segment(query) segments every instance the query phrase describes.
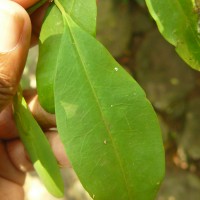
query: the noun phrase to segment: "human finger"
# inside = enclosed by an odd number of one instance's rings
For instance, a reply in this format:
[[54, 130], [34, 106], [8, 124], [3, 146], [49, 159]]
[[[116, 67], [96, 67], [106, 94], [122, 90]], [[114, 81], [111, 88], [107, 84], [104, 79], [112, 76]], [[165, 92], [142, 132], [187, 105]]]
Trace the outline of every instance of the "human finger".
[[21, 76], [26, 60], [30, 43], [31, 29], [31, 24], [29, 16], [26, 12], [21, 6], [14, 2], [10, 1], [0, 1], [0, 112], [7, 105], [11, 102], [13, 97], [16, 93]]
[[[30, 160], [23, 144], [19, 139], [16, 139], [11, 141], [6, 142], [6, 146], [9, 157], [15, 167], [19, 170], [23, 172], [33, 171], [33, 166]], [[54, 132], [49, 131], [45, 133], [45, 134], [49, 142], [53, 152], [57, 160], [60, 167], [68, 167], [70, 166], [69, 161], [67, 157], [65, 152], [64, 147], [59, 137], [58, 133], [54, 131]]]
[[71, 166], [66, 154], [64, 146], [62, 142], [61, 141], [59, 134], [58, 135], [57, 131], [49, 131], [45, 133], [47, 137], [53, 152], [61, 168], [68, 167], [70, 167]]
[[47, 130], [51, 128], [55, 128], [56, 126], [56, 119], [54, 114], [51, 114], [45, 111], [40, 104], [38, 98], [36, 91], [37, 90], [25, 90], [23, 93], [24, 96], [31, 112], [34, 117], [43, 130]]
[[[38, 100], [38, 96], [37, 95], [36, 90], [25, 90], [24, 93], [23, 92], [25, 98], [32, 113], [36, 120], [43, 130], [48, 130], [51, 128], [55, 128], [56, 126], [56, 122], [55, 115], [48, 113], [42, 108]], [[13, 139], [18, 137], [18, 131], [15, 124], [13, 113], [13, 109], [12, 104], [9, 104], [0, 114], [0, 138], [4, 140], [8, 140]]]
[[2, 141], [0, 141], [0, 156], [1, 160], [0, 165], [0, 177], [1, 177], [15, 183], [19, 185], [23, 185], [25, 177], [24, 173], [23, 173], [16, 168], [12, 163], [9, 156], [4, 142]]
[[19, 4], [26, 9], [30, 7], [39, 1], [41, 0], [11, 0], [14, 1]]
[[27, 154], [24, 146], [20, 139], [13, 139], [15, 140], [7, 141], [6, 144], [6, 148], [11, 161], [12, 161], [13, 165], [19, 170], [25, 172], [33, 170], [33, 166]]
[[16, 138], [18, 137], [18, 133], [14, 120], [13, 114], [12, 105], [10, 105], [6, 107], [0, 114], [0, 139], [6, 140]]
[[49, 2], [46, 3], [39, 8], [32, 14], [31, 14], [30, 18], [31, 16], [32, 27], [32, 31], [31, 46], [36, 45], [38, 41], [39, 36], [42, 24], [46, 11], [49, 5]]
[[24, 195], [23, 186], [25, 179], [25, 173], [22, 172], [15, 167], [12, 163], [8, 155], [8, 153], [6, 149], [5, 144], [4, 142], [0, 141], [0, 156], [1, 160], [0, 165], [0, 199], [7, 199], [12, 200], [10, 199], [20, 200], [24, 199]]

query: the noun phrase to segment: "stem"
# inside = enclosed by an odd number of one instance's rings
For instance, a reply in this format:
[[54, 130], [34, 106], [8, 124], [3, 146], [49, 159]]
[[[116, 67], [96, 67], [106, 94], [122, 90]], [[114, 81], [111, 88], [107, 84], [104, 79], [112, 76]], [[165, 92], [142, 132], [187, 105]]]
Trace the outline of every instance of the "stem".
[[62, 14], [62, 15], [66, 15], [66, 13], [63, 7], [58, 0], [54, 0], [55, 3], [58, 8]]
[[[30, 15], [40, 7], [48, 1], [46, 0], [41, 0], [35, 4], [29, 8], [28, 7], [27, 11], [29, 14]], [[51, 0], [48, 2], [53, 2]]]

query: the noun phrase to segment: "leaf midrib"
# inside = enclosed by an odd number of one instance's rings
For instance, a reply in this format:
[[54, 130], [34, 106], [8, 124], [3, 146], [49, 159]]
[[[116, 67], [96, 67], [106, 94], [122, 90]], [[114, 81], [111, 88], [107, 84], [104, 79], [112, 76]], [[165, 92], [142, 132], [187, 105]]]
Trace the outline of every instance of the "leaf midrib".
[[96, 94], [94, 87], [93, 87], [86, 69], [85, 64], [79, 52], [78, 46], [76, 41], [74, 37], [70, 27], [70, 23], [68, 18], [70, 18], [72, 20], [68, 14], [67, 14], [62, 6], [58, 0], [55, 0], [55, 3], [58, 8], [62, 14], [63, 16], [63, 20], [67, 20], [66, 21], [68, 25], [70, 34], [72, 39], [74, 43], [74, 45], [73, 45], [78, 55], [78, 57], [83, 67], [83, 70], [86, 78], [88, 82], [92, 92], [94, 98], [100, 113], [101, 118], [107, 132], [112, 144], [113, 150], [114, 148], [114, 153], [119, 164], [120, 170], [122, 174], [122, 176], [124, 180], [125, 184], [129, 199], [131, 200], [132, 199], [130, 193], [130, 192], [127, 181], [124, 168], [118, 152], [117, 147], [112, 137], [112, 135], [109, 130], [109, 128], [104, 118], [103, 112], [101, 108], [100, 103]]
[[69, 27], [70, 33], [75, 45], [74, 46], [76, 51], [78, 55], [78, 57], [83, 67], [83, 70], [85, 74], [85, 76], [88, 82], [92, 92], [94, 98], [100, 113], [101, 118], [107, 133], [111, 141], [114, 151], [114, 153], [116, 157], [120, 167], [124, 180], [129, 197], [130, 197], [127, 180], [126, 181], [125, 171], [122, 164], [116, 145], [113, 140], [113, 138], [108, 126], [105, 120], [101, 106], [95, 91], [94, 87], [93, 87], [88, 75], [85, 64], [79, 52], [79, 49], [77, 47], [77, 43], [70, 29], [70, 25]]

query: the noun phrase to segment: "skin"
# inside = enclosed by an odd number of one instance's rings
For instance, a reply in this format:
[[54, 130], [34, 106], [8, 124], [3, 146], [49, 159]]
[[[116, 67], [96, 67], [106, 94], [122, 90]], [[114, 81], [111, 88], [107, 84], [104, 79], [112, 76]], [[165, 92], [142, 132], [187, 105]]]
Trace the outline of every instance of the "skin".
[[[48, 5], [48, 3], [39, 9], [29, 17], [29, 16], [25, 10], [26, 9], [36, 3], [39, 0], [0, 0], [0, 15], [1, 13], [1, 9], [4, 5], [8, 11], [13, 10], [12, 18], [18, 18], [22, 19], [23, 23], [16, 21], [13, 27], [13, 31], [7, 30], [4, 28], [8, 41], [17, 31], [21, 30], [19, 38], [15, 46], [8, 51], [3, 51], [0, 47], [0, 160], [0, 199], [13, 200], [24, 200], [24, 195], [23, 186], [27, 172], [33, 169], [23, 145], [18, 137], [18, 135], [13, 118], [12, 109], [12, 100], [17, 90], [25, 64], [29, 48], [37, 42], [42, 20], [46, 9]], [[38, 102], [36, 91], [24, 91], [24, 95], [34, 116], [46, 134], [55, 155], [60, 165], [65, 167], [70, 165], [64, 152], [64, 148], [56, 131], [49, 131], [56, 127], [55, 116], [47, 113], [43, 110]], [[0, 23], [0, 36], [1, 38], [2, 27]]]

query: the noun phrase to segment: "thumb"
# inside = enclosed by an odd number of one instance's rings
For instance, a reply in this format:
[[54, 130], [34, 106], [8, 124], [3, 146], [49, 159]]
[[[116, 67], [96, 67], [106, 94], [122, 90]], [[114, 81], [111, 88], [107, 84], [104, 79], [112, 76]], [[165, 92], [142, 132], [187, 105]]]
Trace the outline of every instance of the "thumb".
[[0, 1], [0, 112], [7, 105], [11, 102], [13, 97], [16, 93], [21, 76], [26, 60], [29, 47], [31, 32], [31, 23], [28, 15], [22, 7], [16, 3], [12, 1]]

